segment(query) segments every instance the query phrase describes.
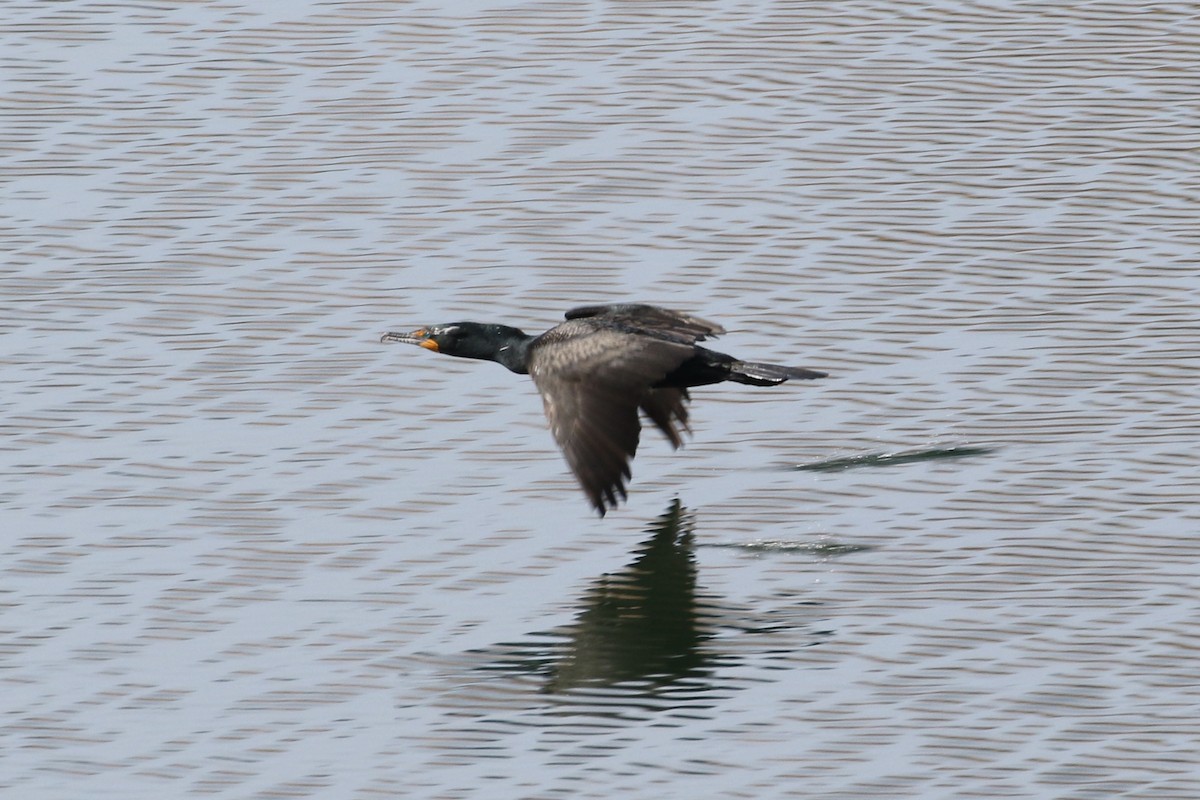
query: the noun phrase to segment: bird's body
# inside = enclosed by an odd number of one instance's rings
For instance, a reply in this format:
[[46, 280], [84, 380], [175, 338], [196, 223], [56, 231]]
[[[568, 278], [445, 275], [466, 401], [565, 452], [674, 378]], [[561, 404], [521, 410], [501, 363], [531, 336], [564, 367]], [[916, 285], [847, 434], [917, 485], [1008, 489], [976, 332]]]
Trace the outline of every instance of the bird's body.
[[681, 433], [688, 431], [688, 388], [727, 381], [759, 386], [776, 385], [790, 379], [814, 379], [826, 376], [818, 371], [745, 361], [700, 346], [698, 342], [725, 332], [719, 325], [691, 316], [643, 303], [579, 307], [566, 313], [566, 321], [537, 337], [508, 326], [468, 322], [426, 327], [412, 333], [385, 333], [383, 340], [416, 344], [448, 355], [496, 361], [516, 373], [530, 375], [541, 395], [552, 433], [593, 506], [602, 515], [626, 496], [625, 483], [631, 475], [629, 464], [636, 452], [640, 435], [639, 408], [677, 448], [683, 443]]

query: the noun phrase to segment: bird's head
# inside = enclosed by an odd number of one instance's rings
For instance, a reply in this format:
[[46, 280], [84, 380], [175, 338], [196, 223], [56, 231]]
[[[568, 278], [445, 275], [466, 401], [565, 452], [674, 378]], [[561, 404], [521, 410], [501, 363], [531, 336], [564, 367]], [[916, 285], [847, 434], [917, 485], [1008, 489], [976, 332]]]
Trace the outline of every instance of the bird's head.
[[414, 344], [439, 353], [458, 357], [496, 361], [516, 371], [523, 371], [513, 368], [519, 363], [523, 366], [525, 346], [531, 338], [521, 330], [504, 325], [466, 322], [427, 326], [408, 333], [390, 332], [383, 335], [381, 341]]

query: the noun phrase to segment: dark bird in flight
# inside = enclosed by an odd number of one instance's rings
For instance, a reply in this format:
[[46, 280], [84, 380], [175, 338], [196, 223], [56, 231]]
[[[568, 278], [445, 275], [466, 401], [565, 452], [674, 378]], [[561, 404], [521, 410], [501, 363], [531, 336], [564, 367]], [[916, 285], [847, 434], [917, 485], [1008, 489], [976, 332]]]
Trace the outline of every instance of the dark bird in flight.
[[629, 463], [636, 453], [640, 435], [639, 408], [678, 449], [682, 444], [681, 431], [688, 431], [688, 388], [729, 381], [755, 386], [773, 386], [791, 379], [826, 378], [826, 373], [808, 369], [745, 361], [701, 346], [696, 343], [725, 332], [721, 326], [693, 316], [646, 304], [580, 306], [565, 313], [566, 321], [536, 337], [506, 325], [466, 322], [429, 326], [407, 333], [387, 332], [381, 341], [415, 344], [442, 354], [498, 362], [513, 372], [530, 375], [541, 395], [552, 433], [587, 496], [601, 516], [626, 497], [625, 483], [631, 476]]

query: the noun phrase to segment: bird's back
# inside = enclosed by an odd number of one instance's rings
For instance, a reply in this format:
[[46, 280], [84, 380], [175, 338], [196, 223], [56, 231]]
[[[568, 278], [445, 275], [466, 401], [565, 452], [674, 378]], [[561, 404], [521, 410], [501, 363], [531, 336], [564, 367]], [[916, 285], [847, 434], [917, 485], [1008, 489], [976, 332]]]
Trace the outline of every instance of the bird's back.
[[568, 322], [557, 327], [561, 328], [575, 322], [590, 322], [593, 330], [601, 328], [674, 341], [693, 343], [726, 333], [722, 326], [695, 316], [647, 304], [614, 304], [612, 305], [584, 306], [572, 309], [564, 314]]
[[647, 389], [671, 369], [692, 355], [694, 347], [687, 335], [673, 334], [668, 330], [641, 329], [621, 322], [602, 318], [580, 318], [566, 321], [536, 338], [529, 348], [529, 371], [541, 388], [559, 381], [585, 380], [595, 388], [610, 385], [630, 388], [640, 384], [642, 389]]

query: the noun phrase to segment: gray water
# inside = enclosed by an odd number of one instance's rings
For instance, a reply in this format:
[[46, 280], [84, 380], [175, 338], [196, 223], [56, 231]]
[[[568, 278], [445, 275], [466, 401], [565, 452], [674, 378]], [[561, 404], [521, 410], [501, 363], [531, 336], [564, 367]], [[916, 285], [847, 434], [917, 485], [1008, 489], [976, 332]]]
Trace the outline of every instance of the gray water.
[[[1200, 13], [1192, 4], [774, 3], [47, 3], [5, 3], [0, 65], [3, 76], [0, 459], [0, 790], [20, 798], [903, 798], [1198, 798], [1200, 790], [1198, 455]], [[383, 330], [476, 318], [542, 330], [579, 302], [658, 301], [726, 324], [721, 350], [830, 371], [815, 384], [697, 389], [692, 442], [676, 453], [651, 430], [635, 463], [629, 503], [601, 520], [592, 515], [548, 434], [532, 384], [497, 367], [377, 343]]]

